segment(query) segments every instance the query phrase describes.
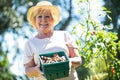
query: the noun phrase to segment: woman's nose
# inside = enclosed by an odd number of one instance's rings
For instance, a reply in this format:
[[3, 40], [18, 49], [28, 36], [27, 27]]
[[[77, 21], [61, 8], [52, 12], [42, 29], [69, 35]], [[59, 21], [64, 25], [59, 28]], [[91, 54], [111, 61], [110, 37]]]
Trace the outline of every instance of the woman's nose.
[[45, 17], [42, 17], [41, 20], [42, 21], [44, 22], [45, 21]]

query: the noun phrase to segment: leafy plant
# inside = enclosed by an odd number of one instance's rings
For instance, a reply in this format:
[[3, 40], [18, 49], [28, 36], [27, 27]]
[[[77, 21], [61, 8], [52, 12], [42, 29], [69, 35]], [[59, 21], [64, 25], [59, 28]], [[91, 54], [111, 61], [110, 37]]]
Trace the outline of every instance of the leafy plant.
[[[84, 59], [85, 61], [83, 65], [87, 68], [91, 70], [92, 71], [90, 77], [88, 74], [89, 78], [87, 77], [88, 80], [99, 80], [103, 79], [104, 75], [101, 79], [101, 77], [97, 75], [100, 74], [105, 74], [105, 80], [119, 80], [120, 78], [120, 60], [116, 57], [117, 55], [117, 53], [120, 49], [120, 41], [118, 41], [117, 33], [111, 32], [107, 30], [111, 29], [111, 26], [107, 25], [102, 25], [102, 23], [98, 22], [93, 19], [92, 19], [90, 11], [90, 0], [84, 0], [86, 1], [88, 5], [88, 9], [87, 14], [88, 14], [87, 18], [86, 18], [77, 25], [73, 27], [73, 29], [72, 33], [76, 35], [77, 38], [76, 43], [78, 44], [79, 48], [80, 54]], [[82, 32], [78, 34], [77, 32], [78, 29]], [[96, 75], [98, 76], [96, 77], [98, 78], [94, 79]]]

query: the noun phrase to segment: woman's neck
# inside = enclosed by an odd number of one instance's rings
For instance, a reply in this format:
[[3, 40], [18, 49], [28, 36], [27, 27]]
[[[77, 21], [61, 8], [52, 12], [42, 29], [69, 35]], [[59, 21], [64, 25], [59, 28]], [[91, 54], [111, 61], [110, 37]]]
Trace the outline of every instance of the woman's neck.
[[36, 36], [36, 37], [41, 39], [46, 38], [48, 38], [52, 36], [54, 32], [54, 31], [47, 33], [43, 33], [39, 32]]

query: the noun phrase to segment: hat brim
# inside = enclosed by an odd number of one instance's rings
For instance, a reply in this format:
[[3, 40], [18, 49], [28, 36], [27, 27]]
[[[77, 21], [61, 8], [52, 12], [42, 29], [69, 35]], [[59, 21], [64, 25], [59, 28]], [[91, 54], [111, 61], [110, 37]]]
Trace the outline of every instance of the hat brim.
[[31, 25], [36, 28], [35, 23], [35, 18], [33, 17], [35, 12], [39, 10], [41, 8], [48, 7], [48, 9], [50, 9], [52, 17], [53, 17], [54, 21], [54, 26], [55, 26], [59, 23], [60, 19], [60, 12], [58, 8], [58, 7], [51, 5], [47, 6], [34, 6], [30, 8], [29, 9], [27, 14], [27, 18]]

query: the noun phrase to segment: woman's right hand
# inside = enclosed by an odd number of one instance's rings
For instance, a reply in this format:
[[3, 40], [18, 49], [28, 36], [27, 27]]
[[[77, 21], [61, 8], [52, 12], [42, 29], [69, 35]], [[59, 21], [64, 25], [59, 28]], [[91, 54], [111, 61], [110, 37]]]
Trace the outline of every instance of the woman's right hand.
[[35, 66], [35, 70], [37, 74], [37, 76], [39, 76], [43, 75], [43, 73], [40, 69], [40, 64], [38, 64]]
[[29, 63], [25, 64], [24, 63], [25, 69], [25, 71], [28, 77], [39, 77], [43, 76], [43, 74], [40, 70], [40, 64], [35, 65], [34, 62], [33, 58]]

